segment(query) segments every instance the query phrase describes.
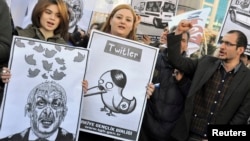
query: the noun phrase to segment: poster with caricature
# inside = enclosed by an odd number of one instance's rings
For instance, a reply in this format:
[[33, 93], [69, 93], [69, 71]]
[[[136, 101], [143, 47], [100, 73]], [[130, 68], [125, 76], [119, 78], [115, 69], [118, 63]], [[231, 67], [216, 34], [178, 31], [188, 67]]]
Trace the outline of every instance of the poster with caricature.
[[29, 38], [14, 36], [12, 46], [9, 64], [9, 68], [11, 71], [11, 77], [9, 82], [5, 86], [4, 97], [2, 107], [1, 125], [0, 138], [4, 140], [29, 140], [44, 139], [58, 141], [68, 141], [77, 140], [81, 115], [82, 97], [82, 87], [81, 83], [85, 74], [89, 50], [87, 49], [71, 47], [71, 46], [53, 43]]
[[246, 51], [245, 49], [245, 54], [249, 56], [250, 56], [250, 34], [249, 30], [250, 24], [250, 12], [249, 14], [250, 8], [250, 0], [231, 0], [231, 1], [228, 7], [224, 21], [222, 25], [222, 27], [218, 37], [218, 41], [220, 40], [222, 36], [223, 36], [230, 30], [234, 30], [234, 29], [242, 31], [247, 37], [248, 39], [248, 45]]
[[134, 41], [94, 30], [91, 35], [89, 44], [90, 52], [87, 70], [85, 79], [88, 81], [88, 90], [84, 97], [83, 108], [80, 128], [83, 131], [120, 140], [137, 140], [138, 138], [146, 104], [146, 87], [151, 81], [158, 52], [158, 48], [153, 47]]

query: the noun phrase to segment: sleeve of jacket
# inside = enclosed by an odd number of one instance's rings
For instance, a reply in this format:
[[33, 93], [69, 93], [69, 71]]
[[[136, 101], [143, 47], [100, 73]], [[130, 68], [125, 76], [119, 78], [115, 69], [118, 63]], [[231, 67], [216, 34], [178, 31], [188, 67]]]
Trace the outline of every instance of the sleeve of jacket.
[[7, 62], [9, 58], [10, 50], [12, 39], [12, 30], [11, 17], [9, 8], [7, 4], [4, 0], [1, 0], [0, 3], [0, 36], [0, 64], [7, 63]]
[[190, 76], [193, 76], [194, 73], [198, 62], [198, 60], [193, 60], [189, 58], [185, 57], [184, 57], [180, 54], [181, 42], [182, 38], [182, 34], [178, 35], [174, 35], [174, 33], [170, 33], [172, 34], [168, 34], [167, 39], [167, 41], [168, 51], [163, 52], [167, 54], [168, 55], [164, 55], [168, 57], [169, 62], [173, 67], [178, 69], [186, 74]]

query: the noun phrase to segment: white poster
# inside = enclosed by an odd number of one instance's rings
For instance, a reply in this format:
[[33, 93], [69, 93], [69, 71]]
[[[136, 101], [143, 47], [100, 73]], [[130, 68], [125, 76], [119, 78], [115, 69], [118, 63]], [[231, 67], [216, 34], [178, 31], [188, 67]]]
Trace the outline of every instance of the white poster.
[[224, 21], [222, 25], [218, 40], [223, 36], [230, 30], [239, 30], [241, 31], [247, 36], [248, 40], [248, 44], [245, 54], [250, 55], [250, 34], [249, 30], [250, 22], [250, 12], [249, 14], [250, 8], [250, 0], [232, 0], [230, 4], [229, 5], [228, 10], [225, 17]]
[[188, 49], [187, 54], [189, 55], [195, 52], [200, 48], [200, 44], [202, 43], [203, 36], [205, 28], [205, 25], [208, 17], [211, 10], [210, 8], [202, 8], [204, 9], [195, 10], [183, 13], [183, 14], [178, 15], [174, 17], [173, 17], [171, 22], [169, 22], [169, 26], [170, 28], [173, 26], [177, 26], [181, 20], [186, 19], [191, 21], [193, 26], [189, 31], [190, 35], [190, 37], [188, 45]]
[[122, 38], [94, 30], [91, 35], [89, 44], [90, 54], [85, 78], [89, 83], [88, 87], [90, 87], [86, 95], [85, 93], [81, 124], [81, 130], [100, 135], [122, 140], [137, 140], [138, 138], [146, 104], [146, 87], [151, 81], [158, 52], [158, 48], [153, 47], [134, 41]]
[[2, 109], [1, 124], [0, 139], [4, 138], [7, 140], [34, 140], [39, 137], [48, 139], [49, 140], [61, 141], [63, 137], [63, 141], [72, 140], [72, 139], [77, 141], [81, 115], [82, 98], [83, 96], [81, 83], [85, 74], [89, 49], [75, 48], [65, 45], [48, 42], [29, 38], [15, 36], [13, 40], [9, 64], [9, 67], [11, 71], [11, 77], [10, 81], [5, 88]]

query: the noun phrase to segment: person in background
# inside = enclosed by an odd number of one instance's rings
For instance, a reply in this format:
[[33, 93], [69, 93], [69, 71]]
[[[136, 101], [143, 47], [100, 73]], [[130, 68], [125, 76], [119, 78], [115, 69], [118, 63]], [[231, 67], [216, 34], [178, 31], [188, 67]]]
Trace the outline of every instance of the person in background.
[[[0, 68], [5, 67], [7, 67], [8, 63], [8, 61], [10, 53], [11, 44], [12, 40], [12, 29], [11, 16], [9, 8], [5, 0], [1, 0], [0, 3], [0, 39]], [[0, 105], [1, 105], [3, 93], [4, 85], [4, 83], [0, 82]], [[1, 73], [3, 71], [1, 70], [0, 70]]]
[[248, 55], [244, 54], [242, 54], [241, 57], [241, 59], [244, 65], [248, 66], [246, 67], [250, 69], [250, 62], [249, 58], [250, 58]]
[[[204, 56], [201, 58], [195, 60], [179, 55], [180, 49], [168, 45], [168, 54], [166, 57], [173, 66], [188, 75], [191, 76], [192, 82], [187, 98], [186, 98], [184, 111], [178, 121], [172, 133], [172, 139], [180, 141], [195, 141], [208, 140], [207, 137], [208, 132], [207, 127], [212, 124], [221, 125], [238, 125], [245, 124], [250, 115], [250, 86], [249, 88], [250, 80], [250, 70], [244, 65], [240, 59], [240, 57], [244, 52], [247, 46], [248, 41], [244, 33], [238, 30], [230, 30], [224, 35], [220, 41], [220, 47], [218, 57], [208, 56]], [[175, 35], [168, 35], [168, 44], [176, 43], [177, 41], [181, 40], [182, 33], [190, 29], [192, 26], [191, 22], [183, 19], [179, 24], [175, 32]]]
[[166, 47], [167, 49], [167, 38], [166, 37], [169, 32], [169, 29], [168, 24], [164, 27], [163, 31], [160, 36], [160, 39], [155, 41], [155, 42], [148, 44], [155, 47], [159, 47], [161, 53]]
[[247, 55], [247, 66], [250, 70], [250, 55]]
[[[116, 6], [109, 15], [109, 16], [104, 24], [101, 31], [117, 36], [128, 39], [137, 41], [136, 31], [137, 25], [138, 25], [140, 21], [140, 17], [137, 16], [134, 11], [132, 7], [128, 4], [121, 4], [117, 6]], [[79, 141], [83, 140], [88, 141], [113, 141], [114, 139], [109, 138], [92, 134], [84, 132], [80, 132], [79, 139], [78, 138]], [[150, 95], [146, 95], [149, 97], [154, 89], [153, 84], [149, 84], [147, 88], [147, 93], [149, 93]], [[86, 80], [85, 79], [82, 83], [83, 88], [86, 92], [88, 88], [88, 81]]]
[[174, 32], [176, 28], [176, 26], [171, 27], [170, 31], [168, 25], [168, 24], [164, 27], [163, 31], [160, 36], [160, 40], [156, 40], [155, 42], [151, 42], [151, 38], [147, 35], [143, 35], [142, 42], [151, 46], [157, 47], [161, 50], [158, 51], [161, 52], [166, 48], [167, 48], [167, 34]]
[[98, 22], [91, 24], [91, 25], [87, 33], [86, 32], [82, 30], [75, 32], [74, 31], [71, 35], [70, 33], [70, 39], [69, 37], [71, 44], [72, 42], [74, 46], [77, 46], [87, 48], [88, 43], [90, 35], [92, 29], [101, 30], [103, 23], [97, 23]]
[[[180, 117], [182, 110], [183, 112], [185, 100], [191, 84], [191, 80], [185, 75], [180, 71], [171, 66], [165, 56], [167, 52], [168, 48], [164, 48], [164, 53], [163, 50], [159, 53], [157, 60], [152, 83], [160, 85], [155, 89], [153, 94], [149, 100], [148, 98], [147, 105], [145, 111], [141, 129], [139, 141], [166, 141], [170, 139], [170, 136], [178, 118]], [[182, 39], [178, 42], [173, 43], [167, 45], [177, 48], [181, 48], [179, 53], [185, 56], [188, 44], [188, 39], [189, 41], [190, 36], [188, 32], [184, 32], [182, 35]], [[164, 41], [168, 42], [167, 41], [166, 35], [163, 31], [164, 37]]]

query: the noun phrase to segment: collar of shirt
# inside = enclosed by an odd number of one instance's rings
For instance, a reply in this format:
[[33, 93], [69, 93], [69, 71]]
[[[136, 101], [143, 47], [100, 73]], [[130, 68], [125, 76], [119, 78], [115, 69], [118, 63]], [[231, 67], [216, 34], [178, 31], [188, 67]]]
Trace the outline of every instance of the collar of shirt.
[[[35, 140], [39, 138], [39, 137], [36, 136], [32, 129], [30, 129], [29, 136], [29, 140]], [[45, 138], [50, 141], [55, 141], [58, 133], [58, 129], [52, 134], [54, 135], [49, 136], [51, 137]]]
[[[242, 62], [241, 62], [232, 70], [230, 71], [233, 72], [235, 74], [239, 69], [242, 64]], [[224, 69], [224, 64], [222, 60], [218, 68], [219, 69], [221, 69], [222, 66]]]

